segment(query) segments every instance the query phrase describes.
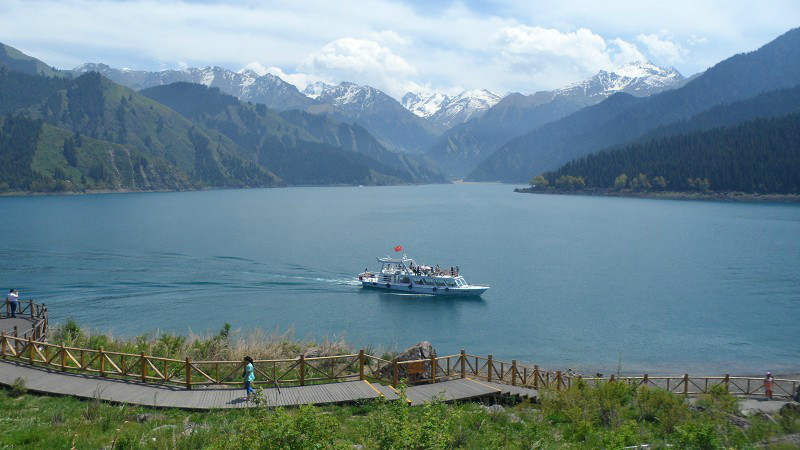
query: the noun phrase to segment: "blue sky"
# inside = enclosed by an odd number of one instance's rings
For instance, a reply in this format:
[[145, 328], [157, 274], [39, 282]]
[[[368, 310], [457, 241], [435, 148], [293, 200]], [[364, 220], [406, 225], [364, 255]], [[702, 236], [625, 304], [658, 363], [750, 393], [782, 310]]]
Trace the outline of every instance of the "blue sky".
[[561, 87], [632, 60], [648, 59], [661, 66], [673, 66], [688, 77], [736, 53], [753, 50], [800, 24], [800, 0], [758, 1], [616, 1], [612, 2], [553, 0], [533, 1], [445, 2], [415, 0], [403, 2], [373, 1], [190, 1], [0, 0], [0, 5], [0, 40], [59, 68], [71, 68], [85, 62], [103, 62], [115, 67], [149, 70], [216, 65], [236, 70], [247, 68], [276, 74], [300, 87], [312, 81], [338, 82], [345, 80], [377, 87], [399, 98], [405, 91], [441, 91], [451, 94], [467, 89], [485, 88], [501, 94], [512, 91], [527, 93]]

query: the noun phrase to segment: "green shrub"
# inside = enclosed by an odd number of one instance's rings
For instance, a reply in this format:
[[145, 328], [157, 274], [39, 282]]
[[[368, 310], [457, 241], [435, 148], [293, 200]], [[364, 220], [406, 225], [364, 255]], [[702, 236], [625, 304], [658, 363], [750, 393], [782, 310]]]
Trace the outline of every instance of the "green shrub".
[[24, 379], [18, 377], [12, 382], [11, 387], [10, 393], [9, 395], [13, 398], [17, 398], [25, 395], [28, 391], [26, 384]]
[[335, 418], [327, 414], [322, 413], [318, 407], [307, 405], [299, 408], [296, 412], [292, 413], [280, 408], [272, 412], [259, 408], [253, 415], [243, 417], [237, 425], [237, 430], [227, 444], [228, 448], [291, 449], [322, 449], [332, 447], [335, 441], [335, 434], [338, 424]]

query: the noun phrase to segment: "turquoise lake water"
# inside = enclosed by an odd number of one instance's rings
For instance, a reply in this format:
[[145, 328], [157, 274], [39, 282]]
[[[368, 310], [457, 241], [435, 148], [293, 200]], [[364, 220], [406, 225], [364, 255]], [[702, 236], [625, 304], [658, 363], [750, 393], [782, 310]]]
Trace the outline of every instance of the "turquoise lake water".
[[[54, 323], [70, 317], [95, 329], [126, 335], [157, 330], [208, 332], [229, 321], [235, 328], [294, 329], [297, 336], [345, 336], [352, 343], [403, 349], [421, 340], [431, 340], [440, 353], [468, 352], [590, 372], [616, 370], [653, 373], [799, 371], [800, 358], [800, 206], [518, 194], [507, 184], [457, 184], [436, 186], [304, 188], [0, 198], [0, 285], [47, 304]], [[419, 262], [459, 267], [468, 281], [493, 286], [481, 299], [437, 298], [362, 290], [353, 277], [366, 267], [377, 269], [375, 257], [389, 254], [398, 243]]]

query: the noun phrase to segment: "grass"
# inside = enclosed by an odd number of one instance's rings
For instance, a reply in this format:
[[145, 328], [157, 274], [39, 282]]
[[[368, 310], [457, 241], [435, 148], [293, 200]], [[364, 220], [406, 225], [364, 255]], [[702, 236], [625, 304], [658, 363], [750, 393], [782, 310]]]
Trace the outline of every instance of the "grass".
[[504, 409], [494, 412], [476, 403], [449, 405], [437, 402], [420, 407], [410, 407], [404, 402], [375, 402], [338, 406], [194, 412], [115, 405], [92, 400], [22, 394], [14, 398], [10, 389], [0, 390], [0, 445], [27, 448], [268, 448], [295, 449], [352, 448], [355, 444], [367, 448], [476, 448], [619, 448], [646, 443], [656, 448], [751, 448], [778, 436], [800, 432], [800, 415], [790, 414], [732, 420], [737, 412], [737, 402], [721, 389], [701, 398], [693, 408], [681, 397], [658, 389], [632, 387], [621, 383], [606, 383], [595, 387], [577, 383], [565, 391], [543, 391], [541, 403], [506, 403]]

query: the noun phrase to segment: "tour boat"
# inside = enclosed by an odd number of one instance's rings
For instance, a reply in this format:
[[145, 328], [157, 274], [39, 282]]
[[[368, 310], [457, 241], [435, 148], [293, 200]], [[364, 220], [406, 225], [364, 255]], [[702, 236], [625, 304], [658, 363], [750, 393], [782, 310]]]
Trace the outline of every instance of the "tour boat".
[[419, 265], [404, 254], [402, 258], [380, 257], [376, 259], [382, 264], [380, 272], [374, 273], [366, 270], [357, 276], [363, 287], [417, 294], [446, 295], [466, 295], [479, 296], [490, 288], [486, 285], [469, 285], [458, 272], [458, 268], [443, 268]]

